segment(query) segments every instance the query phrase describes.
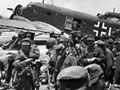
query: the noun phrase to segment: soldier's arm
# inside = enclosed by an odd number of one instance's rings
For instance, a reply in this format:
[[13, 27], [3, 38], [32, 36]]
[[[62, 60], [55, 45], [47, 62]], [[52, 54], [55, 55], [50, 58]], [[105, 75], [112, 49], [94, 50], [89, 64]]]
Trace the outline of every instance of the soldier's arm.
[[30, 53], [30, 58], [37, 59], [39, 58], [40, 54], [40, 52], [37, 46], [33, 47], [31, 52]]
[[19, 38], [18, 38], [9, 46], [9, 50], [13, 49], [18, 43], [19, 42]]
[[2, 46], [2, 49], [5, 50], [9, 48], [10, 42], [6, 42], [8, 43], [4, 43]]
[[22, 61], [24, 58], [22, 54], [18, 51], [18, 53], [15, 57], [15, 61], [13, 62], [13, 66], [17, 67], [18, 63]]

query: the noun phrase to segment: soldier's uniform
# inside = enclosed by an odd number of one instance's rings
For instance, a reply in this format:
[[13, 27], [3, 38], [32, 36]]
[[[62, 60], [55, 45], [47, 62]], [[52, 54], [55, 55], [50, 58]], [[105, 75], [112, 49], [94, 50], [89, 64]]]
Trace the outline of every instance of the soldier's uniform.
[[[102, 69], [104, 69], [105, 76], [105, 80], [108, 81], [112, 82], [112, 76], [113, 78], [112, 72], [114, 61], [114, 56], [112, 52], [109, 48], [105, 47], [105, 42], [104, 42], [100, 40], [99, 40], [95, 43], [98, 43], [98, 45], [102, 45], [103, 48], [104, 46], [104, 50], [99, 46], [95, 48], [95, 53], [96, 57], [102, 58], [101, 59], [100, 63], [101, 62]], [[102, 64], [102, 62], [103, 62], [103, 63]]]
[[120, 54], [118, 54], [118, 56], [116, 58], [115, 65], [115, 69], [114, 82], [116, 84], [120, 84]]
[[54, 70], [52, 82], [56, 82], [56, 78], [61, 69], [61, 68], [66, 57], [66, 53], [64, 45], [60, 43], [61, 44], [56, 45], [55, 48], [57, 56], [56, 58], [55, 65], [55, 70]]
[[64, 61], [63, 65], [61, 69], [62, 69], [72, 66], [76, 66], [78, 61], [77, 60], [76, 56], [72, 53], [69, 53], [69, 54]]
[[57, 77], [59, 88], [58, 90], [89, 90], [87, 89], [88, 87], [89, 79], [89, 75], [87, 71], [84, 67], [76, 66], [72, 66], [67, 68], [66, 68], [61, 71], [58, 75]]
[[81, 63], [82, 66], [85, 66], [89, 64], [87, 60], [87, 58], [93, 58], [94, 56], [94, 45], [93, 47], [95, 38], [91, 36], [89, 36], [86, 38], [88, 46], [87, 44], [85, 48], [83, 48], [82, 53], [83, 54], [81, 60], [80, 58], [79, 63]]
[[[95, 56], [97, 59], [96, 58], [96, 63], [100, 65], [102, 68], [104, 72], [106, 68], [106, 51], [105, 42], [101, 40], [97, 40], [95, 43], [98, 45], [96, 46], [94, 52]], [[103, 49], [104, 47], [104, 51]]]
[[[13, 63], [13, 64], [16, 68], [19, 64], [19, 62], [21, 62], [27, 59], [32, 58], [34, 60], [38, 59], [40, 54], [38, 49], [35, 47], [31, 47], [31, 40], [28, 38], [26, 38], [22, 40], [21, 45], [23, 48], [24, 46], [24, 50], [26, 46], [30, 48], [30, 50], [28, 51], [23, 51], [21, 47], [21, 50], [19, 50], [17, 56], [16, 54], [15, 61]], [[38, 74], [36, 70], [32, 70], [31, 68], [31, 72], [33, 77], [33, 81], [36, 81], [38, 77], [37, 78]], [[28, 48], [27, 47], [27, 49], [28, 49]], [[27, 53], [26, 54], [26, 52], [27, 52]], [[16, 71], [16, 70], [15, 69], [15, 71]]]
[[[59, 48], [57, 47], [55, 48], [56, 50], [59, 49], [62, 51], [57, 52], [58, 56], [57, 55], [56, 66], [55, 67], [58, 72], [60, 72], [61, 68], [66, 57], [66, 52], [63, 44], [59, 44], [60, 47]], [[60, 46], [60, 45], [61, 45], [62, 46]]]
[[118, 84], [120, 84], [120, 40], [117, 40], [115, 43], [115, 50], [116, 48], [115, 57], [116, 55], [115, 60], [115, 64], [114, 62], [115, 66], [115, 72], [114, 76], [113, 83]]
[[105, 76], [105, 80], [111, 82], [109, 83], [113, 83], [114, 70], [113, 66], [114, 68], [114, 56], [112, 51], [108, 48], [106, 48], [106, 67]]

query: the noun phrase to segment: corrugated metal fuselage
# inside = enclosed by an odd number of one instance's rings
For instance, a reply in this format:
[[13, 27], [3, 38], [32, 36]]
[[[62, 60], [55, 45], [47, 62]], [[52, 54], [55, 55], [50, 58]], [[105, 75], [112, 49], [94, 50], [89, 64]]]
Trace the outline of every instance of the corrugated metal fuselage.
[[101, 19], [96, 16], [92, 16], [92, 15], [76, 11], [71, 10], [64, 8], [59, 7], [52, 5], [45, 4], [39, 3], [32, 3], [27, 6], [27, 7], [22, 10], [22, 16], [23, 16], [28, 19], [32, 21], [41, 21], [52, 25], [57, 28], [61, 30], [66, 30], [64, 31], [68, 32], [72, 31], [72, 25], [74, 21], [77, 21], [79, 23], [81, 32], [83, 33], [87, 33], [92, 34], [98, 36], [105, 34], [110, 35], [112, 31], [120, 28], [120, 22], [115, 21], [106, 19]]

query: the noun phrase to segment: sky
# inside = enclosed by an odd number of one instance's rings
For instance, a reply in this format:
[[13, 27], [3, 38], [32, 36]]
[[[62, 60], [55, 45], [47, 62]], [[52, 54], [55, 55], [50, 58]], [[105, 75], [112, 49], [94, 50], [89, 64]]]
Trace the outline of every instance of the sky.
[[[105, 14], [103, 13], [108, 12], [114, 11], [113, 10], [115, 7], [115, 11], [120, 13], [120, 0], [48, 0], [44, 0], [46, 4], [47, 3], [51, 4], [51, 1], [55, 2], [54, 3], [54, 5], [55, 5], [63, 7], [74, 10], [90, 14], [95, 15], [97, 15], [97, 13]], [[21, 4], [23, 6], [25, 6], [31, 2], [42, 2], [42, 0], [0, 0], [1, 5], [0, 6], [0, 15], [7, 17], [9, 17], [12, 12], [6, 9], [9, 8], [14, 8], [16, 5]]]

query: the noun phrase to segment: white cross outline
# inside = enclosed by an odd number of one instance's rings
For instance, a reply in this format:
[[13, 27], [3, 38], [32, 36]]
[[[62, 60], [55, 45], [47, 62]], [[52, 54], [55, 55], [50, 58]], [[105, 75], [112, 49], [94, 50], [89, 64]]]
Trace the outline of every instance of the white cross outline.
[[102, 29], [106, 29], [107, 31], [107, 27], [105, 27], [105, 23], [102, 23]]
[[94, 24], [94, 27], [98, 27], [99, 29], [100, 24], [99, 20], [97, 24]]
[[111, 34], [111, 32], [112, 28], [110, 26], [109, 29], [108, 36], [112, 35]]
[[102, 31], [100, 35], [100, 36], [105, 35], [107, 35], [105, 34], [107, 33]]
[[96, 36], [98, 36], [98, 32], [100, 31], [96, 30], [93, 30], [94, 33], [95, 31]]
[[[97, 24], [94, 24], [94, 28], [95, 27], [99, 28], [101, 22], [99, 20]], [[108, 27], [105, 26], [105, 23], [102, 23], [102, 27], [101, 28], [105, 30], [107, 30]], [[111, 34], [111, 29], [113, 28], [109, 27], [108, 32], [108, 36], [112, 35]], [[99, 30], [94, 30], [92, 31], [96, 33], [96, 36], [98, 36], [99, 32]], [[107, 32], [101, 31], [100, 36], [107, 34]]]

